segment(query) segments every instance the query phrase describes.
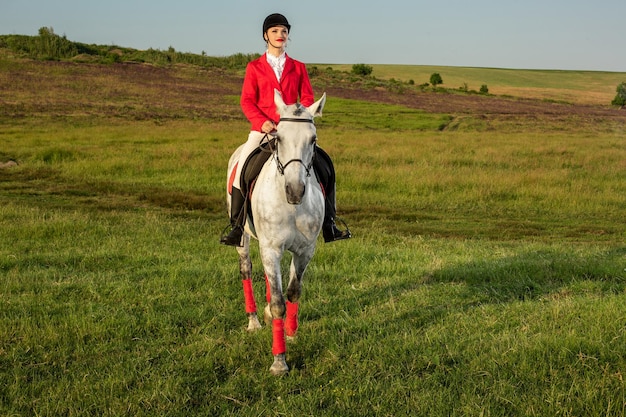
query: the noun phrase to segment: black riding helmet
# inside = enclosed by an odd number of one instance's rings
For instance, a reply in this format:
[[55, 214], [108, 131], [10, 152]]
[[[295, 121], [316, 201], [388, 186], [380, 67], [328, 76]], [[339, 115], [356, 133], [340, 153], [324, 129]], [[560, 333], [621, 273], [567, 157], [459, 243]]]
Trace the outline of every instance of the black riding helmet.
[[277, 26], [285, 26], [290, 32], [291, 26], [285, 16], [281, 14], [276, 13], [268, 15], [263, 23], [263, 37], [269, 28]]

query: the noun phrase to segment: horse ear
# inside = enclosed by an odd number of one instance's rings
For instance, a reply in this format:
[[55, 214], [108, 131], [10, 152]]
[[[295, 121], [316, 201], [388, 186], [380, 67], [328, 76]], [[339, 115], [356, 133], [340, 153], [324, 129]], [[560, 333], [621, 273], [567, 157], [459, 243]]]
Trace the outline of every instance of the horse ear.
[[324, 93], [320, 99], [312, 105], [306, 109], [313, 115], [313, 117], [323, 116], [322, 115], [322, 111], [325, 104], [326, 98], [326, 93]]
[[277, 89], [274, 89], [274, 101], [276, 105], [278, 114], [282, 114], [283, 111], [286, 106], [287, 108], [287, 106], [284, 102], [280, 93]]

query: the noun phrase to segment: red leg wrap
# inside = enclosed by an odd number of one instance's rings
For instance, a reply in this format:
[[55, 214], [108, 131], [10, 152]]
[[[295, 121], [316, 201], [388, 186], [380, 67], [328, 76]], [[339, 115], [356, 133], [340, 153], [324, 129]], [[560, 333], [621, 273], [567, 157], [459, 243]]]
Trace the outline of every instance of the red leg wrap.
[[266, 300], [268, 304], [270, 303], [271, 299], [271, 290], [270, 283], [268, 279], [267, 275], [265, 275], [266, 289]]
[[298, 311], [299, 303], [292, 303], [286, 300], [286, 314], [285, 327], [286, 335], [292, 337], [290, 336], [295, 336], [298, 326]]
[[282, 354], [286, 352], [285, 340], [284, 323], [284, 319], [273, 319], [272, 323], [273, 331], [273, 340], [272, 351], [273, 355]]
[[246, 313], [256, 313], [257, 309], [253, 291], [252, 282], [251, 278], [242, 280], [244, 293], [245, 305]]

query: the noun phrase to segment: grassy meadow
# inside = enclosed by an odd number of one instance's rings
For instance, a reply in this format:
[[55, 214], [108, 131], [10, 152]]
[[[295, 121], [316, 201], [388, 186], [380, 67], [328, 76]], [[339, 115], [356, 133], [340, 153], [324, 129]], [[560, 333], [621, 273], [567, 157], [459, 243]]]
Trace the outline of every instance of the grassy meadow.
[[[417, 84], [429, 83], [431, 74], [438, 73], [442, 76], [443, 82], [442, 86], [446, 88], [455, 89], [467, 86], [468, 89], [478, 91], [483, 84], [487, 85], [491, 94], [533, 98], [543, 100], [596, 105], [609, 105], [615, 96], [617, 85], [626, 80], [626, 73], [593, 71], [534, 70], [520, 69], [459, 67], [448, 67], [421, 65], [372, 65], [374, 76], [385, 79], [394, 79], [406, 82], [412, 80]], [[351, 65], [335, 65], [317, 64], [321, 68], [331, 67], [336, 70], [350, 71]]]
[[[215, 415], [356, 416], [626, 416], [626, 232], [626, 121], [583, 118], [537, 123], [536, 118], [492, 119], [486, 128], [480, 115], [465, 115], [456, 129], [444, 129], [456, 116], [331, 96], [318, 125], [319, 143], [333, 156], [337, 171], [339, 215], [350, 224], [354, 239], [319, 246], [305, 276], [298, 338], [286, 347], [291, 373], [284, 378], [271, 377], [271, 330], [248, 333], [235, 249], [218, 245], [220, 232], [227, 224], [224, 198], [225, 168], [230, 153], [247, 136], [248, 122], [235, 116], [236, 94], [205, 94], [213, 80], [186, 67], [166, 70], [168, 82], [154, 82], [137, 91], [125, 89], [125, 74], [109, 74], [110, 66], [58, 66], [6, 60], [1, 75], [0, 164], [13, 159], [18, 165], [0, 167], [0, 416], [211, 416]], [[257, 303], [262, 306], [264, 286], [257, 248], [253, 249]], [[90, 87], [79, 107], [62, 94]], [[159, 103], [156, 113], [140, 100], [142, 94]], [[206, 106], [195, 102], [194, 90], [207, 97]], [[178, 102], [174, 90], [190, 95]], [[92, 75], [77, 77], [79, 68]], [[19, 78], [27, 67], [31, 76]]]

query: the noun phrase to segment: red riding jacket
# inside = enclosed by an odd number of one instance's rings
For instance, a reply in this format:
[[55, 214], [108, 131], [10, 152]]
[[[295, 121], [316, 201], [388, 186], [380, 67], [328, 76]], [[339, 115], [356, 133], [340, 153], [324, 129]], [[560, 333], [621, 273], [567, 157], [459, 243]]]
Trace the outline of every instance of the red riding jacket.
[[241, 96], [241, 106], [245, 115], [252, 125], [251, 130], [260, 131], [264, 122], [268, 120], [278, 123], [280, 117], [277, 112], [274, 100], [274, 88], [281, 93], [283, 101], [287, 104], [295, 104], [300, 98], [300, 103], [304, 106], [311, 106], [314, 102], [314, 97], [312, 87], [304, 64], [287, 56], [280, 83], [277, 79], [273, 70], [267, 61], [265, 53], [259, 58], [250, 62], [247, 66]]

